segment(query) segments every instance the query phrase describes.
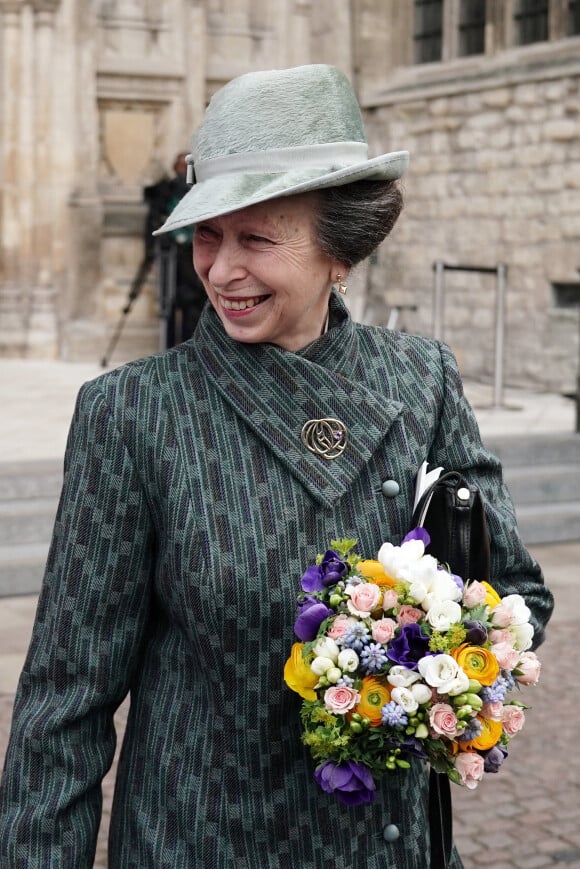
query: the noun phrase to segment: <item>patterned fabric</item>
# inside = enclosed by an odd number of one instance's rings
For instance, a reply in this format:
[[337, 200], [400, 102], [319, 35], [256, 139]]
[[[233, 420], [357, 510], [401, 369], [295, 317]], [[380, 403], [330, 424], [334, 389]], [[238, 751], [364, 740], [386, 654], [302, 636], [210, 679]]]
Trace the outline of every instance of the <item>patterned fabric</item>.
[[[334, 535], [358, 537], [360, 551], [371, 558], [385, 539], [399, 544], [411, 521], [415, 475], [423, 460], [460, 470], [479, 484], [486, 496], [495, 583], [500, 593], [522, 592], [533, 612], [540, 640], [553, 603], [539, 569], [522, 546], [497, 461], [483, 448], [472, 412], [463, 395], [455, 361], [446, 346], [415, 337], [353, 324], [338, 299], [332, 299], [333, 329], [296, 354], [270, 345], [242, 345], [228, 339], [212, 309], [204, 311], [195, 340], [155, 357], [134, 362], [84, 385], [80, 392], [67, 446], [64, 484], [31, 646], [19, 685], [3, 782], [0, 863], [4, 869], [81, 869], [92, 865], [101, 806], [100, 781], [111, 764], [116, 740], [111, 717], [127, 692], [131, 691], [131, 709], [118, 772], [110, 838], [111, 869], [255, 869], [262, 866], [278, 869], [424, 869], [428, 863], [427, 776], [421, 763], [386, 778], [374, 804], [348, 810], [314, 784], [312, 763], [299, 738], [299, 698], [284, 686], [281, 673], [293, 639], [295, 599], [303, 569]], [[309, 452], [300, 441], [301, 426], [312, 417], [337, 417], [346, 424], [351, 439], [342, 457], [329, 462]], [[383, 826], [396, 823], [402, 835], [393, 844], [383, 841]], [[380, 490], [386, 478], [398, 481], [401, 493], [387, 499]]]

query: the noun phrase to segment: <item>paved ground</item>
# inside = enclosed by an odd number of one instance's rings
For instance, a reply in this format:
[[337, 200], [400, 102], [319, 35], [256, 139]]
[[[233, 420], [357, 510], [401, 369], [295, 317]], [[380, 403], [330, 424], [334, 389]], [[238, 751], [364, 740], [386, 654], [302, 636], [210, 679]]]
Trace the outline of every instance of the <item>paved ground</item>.
[[[580, 866], [580, 719], [577, 712], [578, 661], [580, 657], [580, 542], [534, 547], [532, 552], [544, 568], [546, 577], [556, 596], [556, 608], [548, 639], [540, 651], [543, 666], [541, 682], [535, 689], [527, 689], [522, 699], [531, 706], [524, 730], [511, 743], [510, 758], [497, 776], [489, 776], [475, 792], [453, 787], [456, 839], [467, 869], [484, 867], [534, 869], [549, 866]], [[67, 365], [63, 363], [18, 362], [0, 359], [0, 405], [4, 417], [0, 431], [0, 457], [4, 462], [61, 457], [77, 386], [100, 372], [97, 365]], [[476, 409], [484, 436], [507, 433], [575, 430], [575, 410], [571, 402], [558, 396], [508, 390], [499, 407], [491, 407], [491, 389], [469, 383], [465, 388]], [[35, 596], [0, 599], [0, 758], [5, 750], [15, 687], [34, 618]], [[106, 836], [115, 768], [104, 782], [104, 812], [96, 868], [106, 868]], [[126, 710], [123, 706], [116, 717], [121, 734]]]

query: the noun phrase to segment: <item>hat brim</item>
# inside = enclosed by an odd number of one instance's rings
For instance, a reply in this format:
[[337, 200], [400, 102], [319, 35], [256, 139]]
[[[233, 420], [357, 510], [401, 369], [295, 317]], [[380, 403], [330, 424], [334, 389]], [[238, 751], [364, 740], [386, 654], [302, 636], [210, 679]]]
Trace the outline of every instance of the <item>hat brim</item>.
[[177, 205], [164, 224], [152, 234], [159, 235], [273, 199], [350, 183], [361, 180], [396, 180], [404, 174], [409, 162], [409, 154], [406, 150], [390, 153], [353, 165], [329, 172], [317, 168], [307, 169], [303, 168], [282, 173], [262, 174], [243, 173], [239, 174], [225, 174], [195, 184]]

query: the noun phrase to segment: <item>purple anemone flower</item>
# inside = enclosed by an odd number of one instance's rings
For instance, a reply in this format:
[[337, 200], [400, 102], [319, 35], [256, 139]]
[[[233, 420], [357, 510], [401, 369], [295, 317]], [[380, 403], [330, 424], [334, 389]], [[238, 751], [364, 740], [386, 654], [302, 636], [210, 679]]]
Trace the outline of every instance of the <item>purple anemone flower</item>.
[[508, 755], [508, 752], [503, 747], [496, 745], [484, 753], [484, 771], [490, 773], [497, 773], [499, 769]]
[[420, 540], [424, 543], [425, 549], [430, 543], [431, 539], [429, 534], [425, 528], [421, 527], [417, 527], [410, 531], [403, 539], [402, 543], [408, 542], [408, 541], [416, 539]]
[[297, 610], [298, 614], [294, 626], [294, 632], [302, 642], [308, 642], [315, 639], [321, 624], [328, 616], [332, 615], [334, 611], [321, 602], [312, 597], [308, 596], [298, 604]]
[[418, 662], [421, 658], [431, 654], [429, 650], [429, 638], [422, 633], [420, 625], [416, 623], [412, 623], [404, 626], [401, 630], [400, 634], [391, 641], [387, 652], [388, 658], [396, 664], [404, 666], [409, 669], [413, 670], [417, 670]]
[[472, 645], [482, 645], [486, 642], [488, 634], [487, 628], [485, 626], [482, 622], [475, 620], [468, 620], [463, 623], [464, 627], [467, 631], [465, 640]]
[[316, 565], [311, 565], [304, 574], [301, 581], [302, 589], [307, 592], [321, 591], [330, 586], [336, 585], [348, 572], [349, 568], [348, 564], [339, 557], [338, 553], [332, 550], [328, 550], [325, 554], [320, 564]]
[[314, 775], [317, 782], [326, 793], [335, 793], [339, 800], [348, 806], [357, 806], [372, 802], [375, 797], [376, 786], [371, 773], [367, 767], [357, 762], [349, 760], [339, 764], [329, 760], [316, 769]]

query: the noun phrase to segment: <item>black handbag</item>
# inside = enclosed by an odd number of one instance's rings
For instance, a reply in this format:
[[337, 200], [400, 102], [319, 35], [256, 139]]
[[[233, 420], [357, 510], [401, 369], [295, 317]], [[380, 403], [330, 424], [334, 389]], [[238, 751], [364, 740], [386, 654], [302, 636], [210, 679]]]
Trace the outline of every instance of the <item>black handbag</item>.
[[489, 538], [482, 498], [478, 488], [471, 484], [458, 472], [451, 471], [441, 475], [422, 495], [414, 511], [412, 527], [423, 527], [429, 533], [431, 540], [425, 551], [440, 562], [449, 566], [450, 571], [466, 580], [490, 581], [490, 555]]
[[[423, 527], [429, 533], [430, 541], [426, 551], [464, 580], [471, 579], [490, 581], [490, 544], [482, 498], [478, 488], [469, 483], [459, 472], [450, 471], [441, 475], [422, 495], [414, 511], [412, 527]], [[431, 847], [430, 869], [446, 869], [449, 865], [452, 846], [452, 804], [449, 780], [446, 774], [438, 773], [431, 769], [429, 781], [429, 823]]]

